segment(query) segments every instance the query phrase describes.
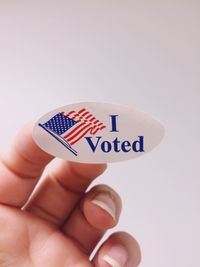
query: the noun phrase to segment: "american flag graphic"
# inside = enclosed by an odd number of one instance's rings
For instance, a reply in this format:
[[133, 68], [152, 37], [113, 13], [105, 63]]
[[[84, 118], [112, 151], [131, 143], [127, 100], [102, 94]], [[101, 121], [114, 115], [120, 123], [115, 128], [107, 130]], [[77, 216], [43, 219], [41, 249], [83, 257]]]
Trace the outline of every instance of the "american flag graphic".
[[53, 116], [53, 117], [43, 124], [39, 124], [39, 126], [43, 128], [45, 130], [55, 138], [70, 151], [75, 155], [77, 156], [77, 151], [72, 148], [72, 146], [82, 139], [85, 135], [89, 134], [93, 135], [97, 133], [98, 131], [102, 130], [107, 127], [92, 115], [91, 113], [84, 108], [83, 108], [78, 111], [79, 112], [74, 111], [74, 110], [67, 113], [61, 112]]

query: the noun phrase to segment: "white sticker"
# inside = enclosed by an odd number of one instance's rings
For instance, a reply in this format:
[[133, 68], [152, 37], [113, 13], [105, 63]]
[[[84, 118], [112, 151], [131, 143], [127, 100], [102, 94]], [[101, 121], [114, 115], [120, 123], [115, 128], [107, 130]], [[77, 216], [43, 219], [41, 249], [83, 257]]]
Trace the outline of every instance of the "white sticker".
[[151, 150], [159, 144], [164, 135], [164, 127], [158, 121], [148, 114], [129, 107], [107, 103], [86, 102], [73, 104], [62, 107], [50, 112], [36, 122], [33, 132], [33, 137], [37, 144], [45, 151], [50, 154], [63, 159], [76, 162], [89, 163], [106, 163], [126, 160], [140, 156]]

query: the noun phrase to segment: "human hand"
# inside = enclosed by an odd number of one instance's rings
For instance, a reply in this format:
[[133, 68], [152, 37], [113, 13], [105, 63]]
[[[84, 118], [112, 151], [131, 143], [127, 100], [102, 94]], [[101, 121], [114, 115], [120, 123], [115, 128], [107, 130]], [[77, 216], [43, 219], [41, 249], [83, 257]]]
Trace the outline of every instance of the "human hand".
[[19, 267], [93, 267], [134, 267], [138, 265], [140, 261], [140, 249], [135, 239], [128, 234], [123, 232], [114, 233], [105, 241], [91, 261], [89, 261], [89, 256], [104, 234], [106, 230], [115, 226], [118, 221], [121, 209], [121, 202], [120, 198], [114, 190], [105, 185], [94, 186], [88, 193], [86, 190], [90, 183], [106, 169], [106, 164], [83, 164], [68, 162], [60, 160], [60, 165], [48, 174], [37, 189], [35, 194], [29, 198], [45, 167], [53, 158], [38, 147], [34, 142], [32, 138], [32, 126], [30, 125], [21, 130], [8, 150], [2, 154], [0, 164], [0, 227], [1, 231], [0, 238], [0, 266]]

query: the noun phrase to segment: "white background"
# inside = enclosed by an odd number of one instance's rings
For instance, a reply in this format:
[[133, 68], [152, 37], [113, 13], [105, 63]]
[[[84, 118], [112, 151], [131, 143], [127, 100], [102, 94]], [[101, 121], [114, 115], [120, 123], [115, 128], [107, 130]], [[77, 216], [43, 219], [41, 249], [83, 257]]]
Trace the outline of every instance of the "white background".
[[87, 0], [71, 1], [20, 1], [0, 0], [0, 112], [1, 128], [0, 149], [6, 146], [19, 128], [28, 121], [36, 120], [45, 113], [60, 106], [79, 101], [103, 101], [129, 105], [150, 113], [162, 121], [166, 129], [165, 139], [159, 147], [150, 153], [135, 160], [112, 164], [106, 174], [97, 181], [107, 183], [116, 189], [122, 197], [124, 205], [121, 221], [117, 229], [131, 232], [140, 242], [143, 253], [143, 261], [141, 266], [156, 267], [165, 267], [174, 266], [178, 267], [199, 266], [200, 262], [199, 254], [200, 240], [200, 184], [199, 169], [200, 129], [199, 125], [200, 103], [200, 2], [196, 0], [179, 0], [104, 1]]

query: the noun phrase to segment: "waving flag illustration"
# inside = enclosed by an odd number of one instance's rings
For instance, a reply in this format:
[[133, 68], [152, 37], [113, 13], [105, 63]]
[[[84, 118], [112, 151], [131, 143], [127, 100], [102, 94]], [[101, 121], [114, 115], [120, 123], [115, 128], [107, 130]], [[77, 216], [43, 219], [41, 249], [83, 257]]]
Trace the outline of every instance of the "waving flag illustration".
[[107, 127], [98, 120], [89, 112], [85, 108], [81, 108], [78, 112], [74, 111], [71, 111], [66, 114], [63, 112], [61, 112], [53, 116], [53, 117], [43, 124], [38, 124], [56, 139], [71, 152], [77, 157], [78, 153], [72, 146], [82, 139], [85, 135], [90, 134], [94, 135], [99, 131]]

